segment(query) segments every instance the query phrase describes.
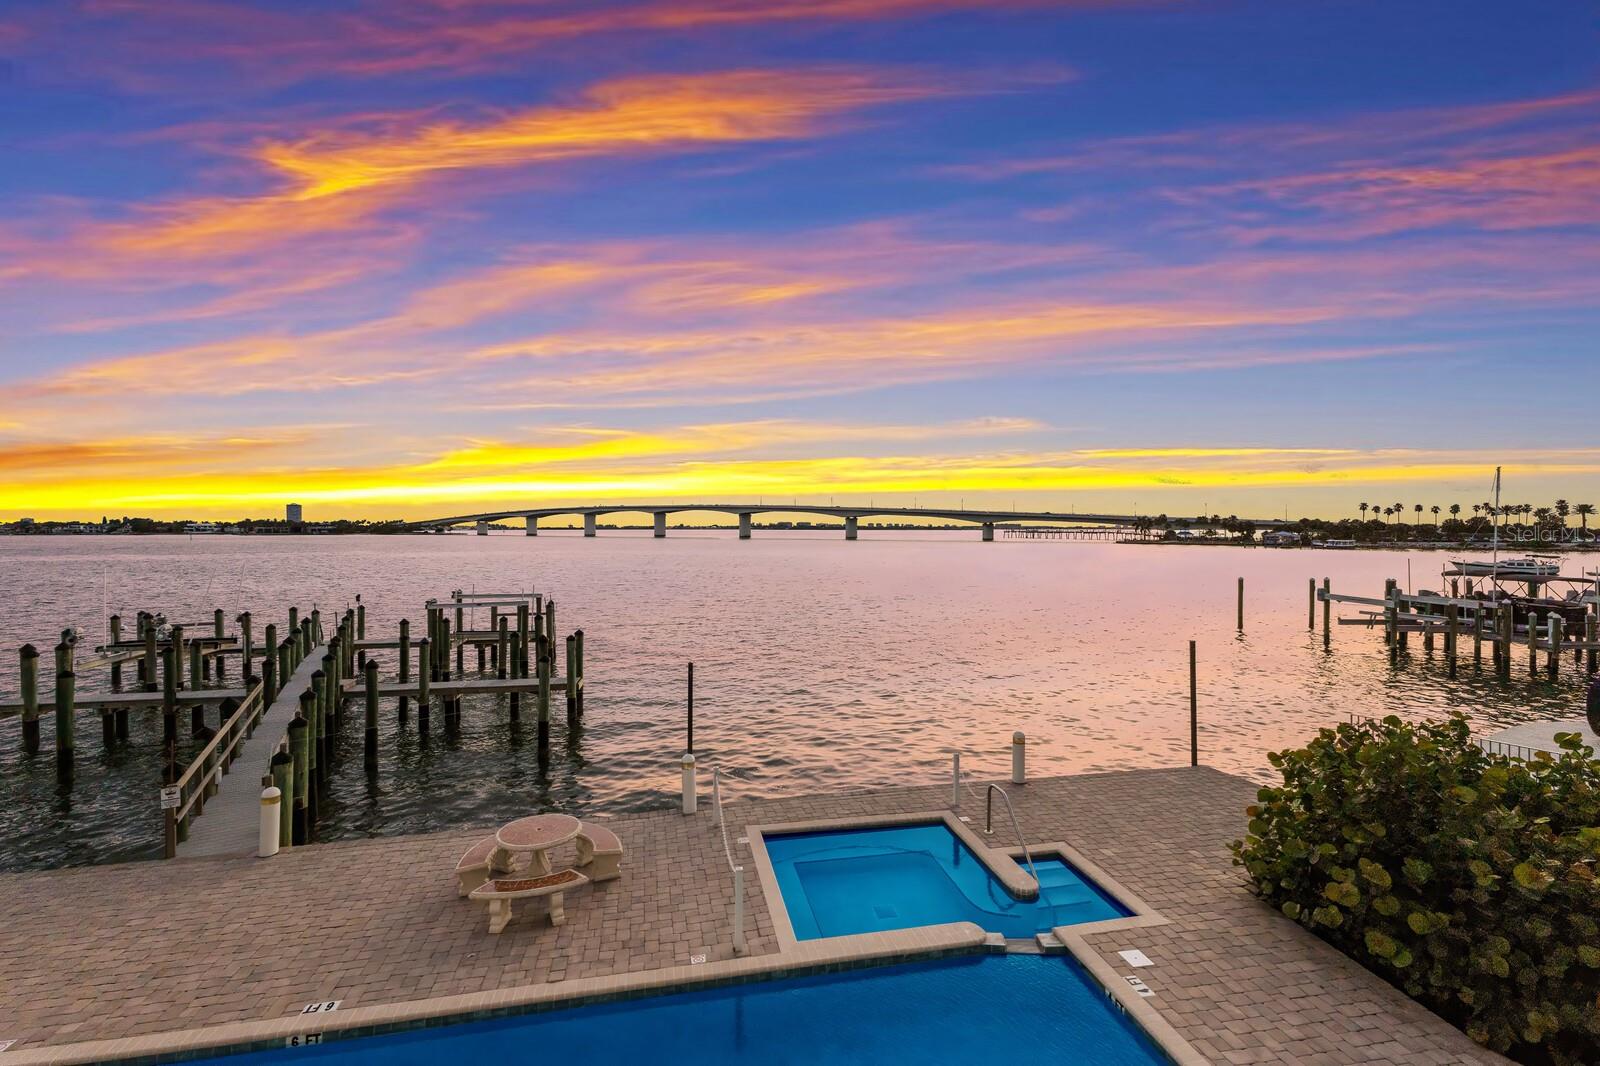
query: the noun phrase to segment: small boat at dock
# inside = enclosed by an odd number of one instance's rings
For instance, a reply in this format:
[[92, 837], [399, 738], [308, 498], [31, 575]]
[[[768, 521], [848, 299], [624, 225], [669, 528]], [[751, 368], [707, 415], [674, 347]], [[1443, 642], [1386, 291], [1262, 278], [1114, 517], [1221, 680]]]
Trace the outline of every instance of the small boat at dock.
[[1556, 577], [1560, 575], [1560, 563], [1549, 556], [1526, 556], [1486, 561], [1480, 560], [1452, 560], [1451, 564], [1459, 575], [1519, 578], [1532, 577]]

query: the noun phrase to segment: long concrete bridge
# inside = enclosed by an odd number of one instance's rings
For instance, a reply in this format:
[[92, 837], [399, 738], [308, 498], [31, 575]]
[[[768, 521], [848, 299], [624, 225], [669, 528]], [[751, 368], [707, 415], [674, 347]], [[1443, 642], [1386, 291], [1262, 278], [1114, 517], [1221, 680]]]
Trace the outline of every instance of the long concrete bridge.
[[[750, 539], [755, 514], [805, 514], [843, 519], [844, 539], [857, 540], [859, 520], [863, 518], [901, 518], [963, 522], [981, 527], [983, 541], [993, 541], [996, 524], [1027, 524], [1040, 523], [1131, 527], [1148, 516], [1104, 514], [894, 507], [740, 503], [627, 504], [516, 509], [432, 519], [409, 524], [415, 529], [432, 529], [474, 524], [479, 535], [487, 535], [491, 523], [524, 518], [527, 536], [537, 536], [539, 520], [559, 516], [582, 516], [585, 537], [596, 537], [598, 517], [621, 513], [652, 514], [654, 537], [666, 536], [667, 515], [686, 512], [709, 512], [738, 516], [739, 539]], [[1207, 526], [1211, 520], [1204, 517], [1167, 519], [1174, 526]], [[1281, 519], [1246, 519], [1258, 528], [1275, 528], [1290, 524]]]

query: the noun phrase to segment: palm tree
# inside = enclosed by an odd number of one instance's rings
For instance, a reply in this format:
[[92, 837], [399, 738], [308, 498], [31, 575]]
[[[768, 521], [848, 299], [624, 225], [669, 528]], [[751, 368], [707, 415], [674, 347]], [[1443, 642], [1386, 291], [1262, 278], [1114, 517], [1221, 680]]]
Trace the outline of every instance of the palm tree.
[[1579, 504], [1574, 508], [1575, 513], [1579, 515], [1583, 532], [1587, 534], [1587, 518], [1596, 512], [1594, 505], [1588, 504]]
[[1424, 505], [1419, 503], [1414, 506], [1414, 509], [1416, 514], [1415, 525], [1420, 529], [1420, 520], [1421, 516], [1424, 511]]
[[1365, 521], [1366, 514], [1369, 509], [1369, 504], [1365, 502], [1360, 502], [1359, 509], [1362, 515], [1362, 520]]
[[[1458, 503], [1453, 503], [1448, 509], [1453, 519], [1458, 519], [1462, 509], [1461, 505]], [[1474, 504], [1474, 513], [1479, 509]]]
[[1556, 499], [1554, 507], [1555, 513], [1559, 517], [1560, 521], [1561, 530], [1564, 536], [1566, 528], [1566, 521], [1571, 512], [1569, 502], [1564, 499]]
[[1437, 505], [1433, 505], [1430, 509], [1434, 517], [1434, 523], [1436, 535], [1437, 535], [1439, 526], [1439, 521], [1438, 517], [1441, 511], [1441, 507]]

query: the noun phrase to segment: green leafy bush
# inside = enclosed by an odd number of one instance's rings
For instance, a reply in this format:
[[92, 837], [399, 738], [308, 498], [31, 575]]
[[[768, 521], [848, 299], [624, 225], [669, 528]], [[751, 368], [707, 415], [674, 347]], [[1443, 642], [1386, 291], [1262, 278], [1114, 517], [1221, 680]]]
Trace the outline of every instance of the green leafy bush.
[[1414, 726], [1394, 717], [1324, 730], [1304, 748], [1270, 756], [1284, 783], [1259, 790], [1245, 839], [1232, 844], [1236, 864], [1245, 867], [1258, 895], [1456, 1024], [1480, 1043], [1527, 1063], [1598, 1064], [1600, 1052], [1600, 763], [1575, 734], [1558, 734], [1563, 752], [1522, 761], [1489, 754], [1472, 741], [1466, 720], [1459, 717]]

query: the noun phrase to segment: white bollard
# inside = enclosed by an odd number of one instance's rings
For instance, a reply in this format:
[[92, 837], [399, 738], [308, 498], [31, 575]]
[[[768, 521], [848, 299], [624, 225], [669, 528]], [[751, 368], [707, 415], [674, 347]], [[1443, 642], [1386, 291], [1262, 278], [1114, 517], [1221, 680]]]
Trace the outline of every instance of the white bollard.
[[1012, 759], [1011, 780], [1012, 784], [1023, 784], [1026, 780], [1025, 762], [1026, 758], [1026, 741], [1025, 734], [1021, 731], [1014, 731], [1012, 738]]
[[952, 752], [952, 785], [951, 810], [959, 810], [961, 799], [961, 785], [960, 752]]
[[276, 786], [269, 785], [261, 792], [260, 827], [259, 834], [258, 857], [269, 857], [278, 853], [280, 844], [279, 837], [281, 792]]
[[682, 811], [685, 815], [694, 814], [697, 809], [697, 788], [695, 764], [695, 756], [691, 753], [685, 753], [682, 759]]

